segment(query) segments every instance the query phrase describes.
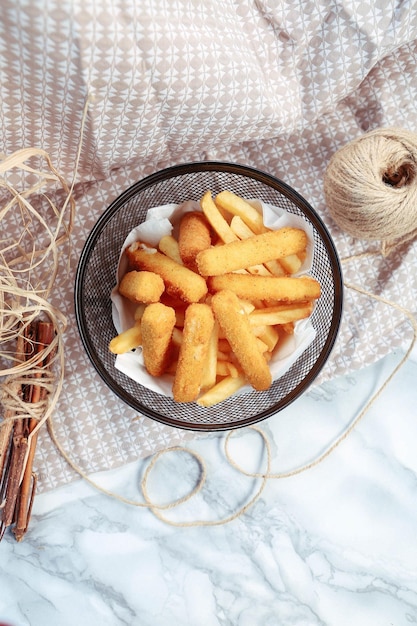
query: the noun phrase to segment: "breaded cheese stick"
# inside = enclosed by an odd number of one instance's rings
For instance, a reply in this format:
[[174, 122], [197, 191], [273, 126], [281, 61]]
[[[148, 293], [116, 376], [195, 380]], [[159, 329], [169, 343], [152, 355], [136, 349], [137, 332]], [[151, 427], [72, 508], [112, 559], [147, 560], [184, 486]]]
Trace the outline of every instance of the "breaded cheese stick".
[[234, 274], [232, 273], [221, 276], [213, 276], [208, 279], [208, 284], [210, 291], [215, 292], [226, 289], [233, 291], [240, 298], [250, 300], [250, 301], [259, 300], [266, 302], [284, 302], [293, 303], [319, 299], [321, 291], [319, 282], [309, 276], [296, 277], [258, 276], [254, 276], [247, 274]]
[[244, 240], [233, 241], [222, 246], [216, 246], [199, 252], [196, 258], [199, 273], [203, 276], [215, 276], [261, 264], [272, 260], [281, 258], [302, 251], [306, 246], [308, 241], [306, 233], [302, 229], [290, 228], [282, 228], [278, 230], [266, 232]]
[[150, 304], [146, 307], [141, 319], [142, 351], [145, 366], [148, 372], [153, 376], [161, 376], [165, 371], [169, 364], [171, 351], [171, 338], [176, 319], [174, 309], [158, 302]]
[[163, 279], [157, 274], [153, 272], [132, 270], [124, 275], [121, 280], [118, 288], [119, 293], [133, 302], [140, 303], [147, 303], [158, 302], [165, 289]]
[[188, 268], [180, 265], [170, 258], [153, 249], [145, 249], [137, 243], [130, 245], [126, 250], [126, 254], [131, 268], [150, 271], [160, 275], [164, 281], [165, 287], [169, 294], [189, 303], [201, 300], [207, 294], [207, 287], [205, 279]]
[[268, 364], [258, 348], [257, 341], [250, 324], [247, 315], [242, 308], [238, 298], [235, 293], [229, 290], [222, 290], [215, 294], [212, 298], [211, 304], [214, 314], [240, 365], [248, 381], [255, 389], [260, 391], [268, 389], [272, 383], [272, 376]]
[[211, 236], [210, 227], [206, 217], [203, 213], [196, 211], [184, 213], [181, 219], [179, 229], [178, 240], [179, 252], [183, 263], [193, 271], [197, 270], [195, 258], [199, 252], [210, 247], [211, 243]]
[[193, 303], [188, 306], [185, 315], [183, 334], [178, 358], [178, 362], [176, 370], [172, 389], [174, 400], [178, 402], [191, 402], [197, 399], [200, 392], [201, 383], [210, 340], [214, 324], [214, 318], [213, 313], [209, 305], [201, 303]]

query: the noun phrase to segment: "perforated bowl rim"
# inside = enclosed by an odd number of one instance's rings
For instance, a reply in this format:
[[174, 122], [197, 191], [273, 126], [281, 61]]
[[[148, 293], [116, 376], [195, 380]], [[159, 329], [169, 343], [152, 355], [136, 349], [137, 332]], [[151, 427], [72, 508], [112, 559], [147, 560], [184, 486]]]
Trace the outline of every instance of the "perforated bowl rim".
[[[338, 334], [342, 317], [343, 305], [343, 283], [341, 266], [334, 243], [326, 227], [318, 214], [304, 197], [282, 180], [265, 172], [246, 165], [219, 161], [202, 161], [179, 164], [158, 171], [134, 183], [117, 197], [100, 216], [90, 232], [83, 247], [76, 270], [74, 292], [75, 314], [77, 326], [83, 346], [94, 368], [108, 387], [129, 406], [150, 418], [167, 425], [188, 430], [205, 431], [229, 430], [246, 426], [261, 421], [282, 410], [307, 390], [316, 378], [329, 358]], [[134, 397], [123, 388], [103, 364], [96, 348], [94, 337], [88, 332], [84, 286], [84, 282], [90, 259], [96, 245], [103, 231], [120, 209], [141, 192], [151, 188], [161, 182], [189, 174], [196, 174], [200, 172], [224, 173], [249, 178], [265, 185], [285, 197], [298, 208], [311, 223], [324, 246], [330, 262], [334, 290], [333, 297], [333, 313], [328, 334], [325, 342], [316, 361], [302, 381], [283, 398], [278, 402], [254, 415], [233, 421], [225, 421], [202, 423], [199, 419], [188, 421], [159, 413], [142, 402], [139, 397]], [[186, 411], [190, 411], [189, 404]], [[297, 361], [303, 358], [302, 354]], [[258, 394], [267, 392], [254, 392]]]

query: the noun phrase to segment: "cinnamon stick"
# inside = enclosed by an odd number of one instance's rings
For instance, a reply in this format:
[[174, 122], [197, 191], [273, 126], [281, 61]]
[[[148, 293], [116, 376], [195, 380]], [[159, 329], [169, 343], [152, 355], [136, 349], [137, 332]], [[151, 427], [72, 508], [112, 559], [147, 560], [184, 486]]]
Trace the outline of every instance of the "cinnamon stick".
[[[29, 524], [37, 480], [33, 472], [33, 466], [38, 436], [37, 431], [30, 439], [29, 451], [20, 489], [16, 512], [16, 521], [13, 532], [17, 541], [21, 541], [27, 530]], [[36, 339], [36, 351], [39, 353], [52, 343], [54, 336], [54, 328], [52, 323], [48, 322], [39, 322], [37, 326]], [[29, 393], [30, 403], [36, 403], [46, 398], [46, 388], [39, 385], [31, 385]], [[43, 377], [42, 368], [47, 367], [52, 357], [50, 352], [39, 366], [39, 370], [35, 373], [35, 377], [39, 378]], [[38, 422], [35, 418], [30, 418], [28, 426], [29, 435], [33, 432]]]
[[[27, 531], [30, 518], [36, 486], [36, 478], [33, 474], [33, 464], [37, 441], [37, 432], [30, 436], [39, 421], [35, 418], [18, 418], [13, 421], [13, 415], [9, 409], [6, 414], [9, 419], [10, 425], [4, 426], [5, 433], [2, 439], [2, 468], [0, 490], [0, 501], [2, 505], [2, 511], [0, 531], [0, 541], [3, 536], [6, 528], [15, 522], [14, 535], [19, 542]], [[31, 323], [18, 338], [18, 344], [16, 352], [16, 359], [22, 362], [32, 357], [34, 353], [39, 353], [53, 341], [54, 335], [54, 327], [52, 323], [40, 321]], [[24, 402], [37, 403], [45, 399], [46, 395], [45, 387], [32, 382], [24, 383], [15, 383], [21, 388], [15, 388], [15, 392], [19, 394]], [[36, 371], [32, 374], [31, 378], [40, 379], [44, 374], [44, 368], [48, 366], [53, 356], [50, 352], [36, 367]], [[5, 438], [9, 435], [9, 441]]]
[[[0, 427], [0, 494], [2, 491], [1, 487], [4, 485], [3, 475], [6, 469], [7, 462], [10, 452], [11, 437], [14, 425], [13, 414], [11, 410], [6, 410], [4, 416], [1, 429]], [[20, 363], [25, 360], [24, 349], [24, 342], [25, 340], [23, 334], [17, 336], [17, 343], [15, 357], [16, 362]], [[11, 383], [13, 387], [13, 391], [17, 393], [19, 392], [20, 382], [14, 382], [16, 383]]]
[[5, 496], [5, 501], [2, 516], [2, 523], [0, 537], [4, 535], [5, 529], [13, 523], [16, 503], [18, 498], [19, 490], [20, 478], [23, 470], [28, 441], [24, 434], [24, 428], [23, 419], [16, 420], [13, 432], [12, 444]]

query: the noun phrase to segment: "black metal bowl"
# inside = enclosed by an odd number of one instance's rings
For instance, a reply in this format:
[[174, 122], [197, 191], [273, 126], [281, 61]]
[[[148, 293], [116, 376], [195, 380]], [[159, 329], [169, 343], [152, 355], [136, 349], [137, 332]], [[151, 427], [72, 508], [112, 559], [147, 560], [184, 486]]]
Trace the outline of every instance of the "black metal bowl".
[[[323, 222], [311, 206], [293, 189], [275, 177], [246, 166], [229, 163], [208, 161], [174, 166], [155, 173], [134, 184], [118, 197], [101, 216], [90, 233], [83, 249], [77, 269], [75, 285], [75, 308], [77, 323], [84, 347], [93, 365], [106, 384], [127, 404], [145, 416], [174, 427], [203, 431], [232, 429], [256, 423], [278, 412], [295, 400], [310, 386], [325, 364], [334, 345], [341, 321], [343, 292], [341, 268], [333, 242]], [[114, 285], [120, 250], [129, 231], [143, 221], [149, 208], [170, 203], [181, 203], [189, 199], [199, 200], [209, 188], [214, 195], [226, 189], [244, 197], [256, 198], [302, 217], [312, 225], [314, 233], [314, 257], [311, 273], [321, 284], [322, 294], [314, 310], [311, 321], [316, 331], [315, 339], [287, 372], [265, 392], [250, 391], [230, 398], [210, 408], [203, 408], [194, 403], [180, 404], [137, 383], [116, 369], [114, 365], [115, 357], [108, 351], [108, 344], [115, 334], [112, 318], [110, 293]]]

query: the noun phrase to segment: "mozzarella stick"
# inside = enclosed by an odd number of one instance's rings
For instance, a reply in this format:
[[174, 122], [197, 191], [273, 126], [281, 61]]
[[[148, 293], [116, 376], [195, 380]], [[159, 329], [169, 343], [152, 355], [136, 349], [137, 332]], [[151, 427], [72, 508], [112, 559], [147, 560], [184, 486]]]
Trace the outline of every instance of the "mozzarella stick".
[[137, 303], [147, 303], [158, 302], [165, 289], [163, 278], [154, 272], [133, 270], [125, 274], [120, 282], [118, 290], [120, 294], [127, 298], [131, 301]]
[[232, 291], [222, 290], [213, 296], [211, 303], [215, 316], [227, 339], [237, 360], [241, 367], [248, 381], [255, 389], [260, 391], [268, 389], [272, 383], [272, 376], [266, 360], [260, 351], [257, 343], [257, 339], [252, 331], [247, 314], [243, 310], [237, 296]]
[[175, 312], [173, 308], [165, 306], [161, 303], [152, 303], [147, 306], [141, 319], [142, 351], [145, 366], [150, 375], [157, 376], [162, 376], [169, 364], [171, 353], [171, 340], [173, 329], [175, 325]]
[[203, 276], [215, 276], [261, 264], [276, 259], [285, 257], [303, 250], [307, 244], [307, 235], [302, 229], [288, 228], [282, 228], [276, 231], [269, 231], [244, 240], [233, 241], [222, 246], [216, 246], [199, 252], [196, 258], [199, 273]]
[[178, 241], [179, 251], [182, 260], [185, 265], [194, 271], [197, 269], [195, 260], [198, 253], [203, 250], [209, 248], [211, 244], [211, 238], [210, 227], [206, 217], [203, 213], [196, 211], [185, 213], [181, 219], [179, 229]]
[[189, 303], [201, 300], [207, 294], [207, 287], [205, 279], [189, 269], [177, 263], [170, 258], [153, 249], [145, 249], [137, 243], [127, 247], [126, 252], [130, 266], [134, 269], [147, 270], [160, 275], [164, 282], [166, 290], [169, 294]]
[[185, 315], [183, 334], [178, 358], [178, 362], [176, 370], [172, 389], [174, 400], [178, 402], [191, 402], [197, 399], [199, 394], [211, 336], [214, 324], [214, 318], [213, 313], [209, 305], [200, 303], [193, 303], [188, 306]]
[[208, 279], [208, 283], [210, 291], [215, 292], [226, 289], [233, 291], [240, 298], [252, 301], [257, 300], [261, 300], [266, 303], [273, 302], [286, 302], [291, 303], [302, 302], [319, 299], [321, 291], [320, 284], [313, 278], [308, 276], [296, 277], [256, 276], [241, 274], [227, 274], [222, 276], [213, 276]]

